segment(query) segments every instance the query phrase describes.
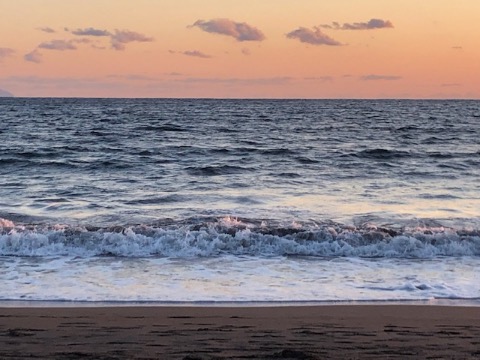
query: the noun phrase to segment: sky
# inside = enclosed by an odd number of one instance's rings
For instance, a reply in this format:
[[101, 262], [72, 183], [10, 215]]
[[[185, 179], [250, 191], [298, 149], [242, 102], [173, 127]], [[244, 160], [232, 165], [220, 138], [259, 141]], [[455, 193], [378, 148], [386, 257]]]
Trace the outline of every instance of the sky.
[[453, 98], [480, 99], [480, 0], [474, 0], [157, 0], [0, 0], [0, 95], [12, 94], [21, 97], [48, 97], [259, 98]]

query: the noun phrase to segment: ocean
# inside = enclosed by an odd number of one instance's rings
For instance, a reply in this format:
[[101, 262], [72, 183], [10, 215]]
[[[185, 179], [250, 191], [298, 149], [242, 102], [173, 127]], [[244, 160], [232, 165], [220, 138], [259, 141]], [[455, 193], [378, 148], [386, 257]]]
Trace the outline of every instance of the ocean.
[[360, 301], [468, 301], [480, 306], [480, 118], [480, 101], [434, 100], [268, 100], [0, 98], [0, 302], [30, 301], [180, 304], [345, 302]]

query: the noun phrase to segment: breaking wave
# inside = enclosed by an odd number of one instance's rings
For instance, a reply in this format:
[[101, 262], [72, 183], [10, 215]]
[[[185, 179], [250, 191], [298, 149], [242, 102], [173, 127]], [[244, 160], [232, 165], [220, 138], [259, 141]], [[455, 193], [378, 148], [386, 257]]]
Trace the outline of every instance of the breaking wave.
[[416, 259], [441, 257], [480, 256], [480, 230], [459, 230], [441, 227], [390, 228], [371, 225], [349, 226], [330, 222], [302, 224], [293, 223], [286, 226], [272, 221], [224, 217], [224, 218], [190, 219], [179, 221], [162, 221], [155, 224], [143, 225], [101, 227], [54, 225], [20, 225], [6, 219], [0, 219], [0, 256], [69, 256], [168, 257], [177, 258], [210, 257], [229, 255], [242, 255], [266, 257], [273, 256], [359, 257], [411, 258]]

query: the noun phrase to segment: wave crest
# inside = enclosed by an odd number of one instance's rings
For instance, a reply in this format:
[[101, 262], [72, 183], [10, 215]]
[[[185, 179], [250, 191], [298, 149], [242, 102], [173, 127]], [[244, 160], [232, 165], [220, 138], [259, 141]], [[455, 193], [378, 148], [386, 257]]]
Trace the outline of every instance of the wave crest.
[[310, 225], [292, 224], [288, 226], [272, 225], [260, 220], [246, 221], [228, 217], [198, 221], [167, 222], [163, 224], [149, 225], [98, 227], [87, 227], [24, 225], [19, 226], [8, 220], [0, 219], [0, 256], [98, 256], [149, 257], [153, 256], [178, 258], [201, 257], [210, 257], [226, 255], [267, 256], [367, 257], [414, 258], [429, 258], [441, 256], [480, 256], [480, 230], [458, 230], [442, 228], [423, 228], [405, 229], [381, 228], [370, 225], [356, 227], [330, 223]]

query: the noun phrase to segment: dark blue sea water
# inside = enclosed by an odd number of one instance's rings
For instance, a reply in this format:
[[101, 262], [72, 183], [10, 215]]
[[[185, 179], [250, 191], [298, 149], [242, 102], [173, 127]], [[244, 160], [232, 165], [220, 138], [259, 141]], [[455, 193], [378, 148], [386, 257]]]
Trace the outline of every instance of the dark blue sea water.
[[366, 100], [47, 99], [2, 98], [0, 102], [0, 279], [6, 284], [1, 299], [67, 300], [230, 301], [362, 300], [452, 298], [480, 298], [480, 287], [475, 281], [480, 272], [480, 101]]

